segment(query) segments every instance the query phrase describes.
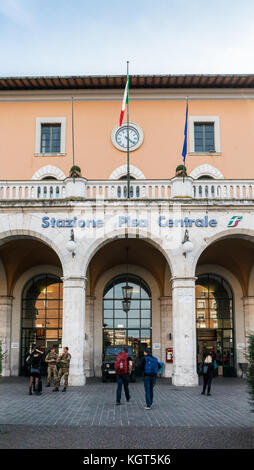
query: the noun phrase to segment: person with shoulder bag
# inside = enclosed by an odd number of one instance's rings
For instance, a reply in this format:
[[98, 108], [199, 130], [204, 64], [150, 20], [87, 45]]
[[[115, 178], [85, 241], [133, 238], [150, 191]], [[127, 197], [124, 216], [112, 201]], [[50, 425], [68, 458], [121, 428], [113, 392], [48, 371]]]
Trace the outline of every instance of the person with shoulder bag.
[[29, 370], [29, 378], [30, 376], [29, 385], [29, 395], [32, 395], [32, 389], [33, 383], [35, 380], [35, 386], [34, 390], [38, 395], [42, 392], [39, 388], [39, 382], [41, 379], [41, 362], [44, 352], [40, 351], [35, 345], [31, 353], [27, 358], [26, 361], [29, 365], [30, 369]]
[[130, 398], [129, 387], [130, 377], [132, 369], [132, 358], [128, 354], [128, 349], [126, 346], [121, 353], [116, 356], [115, 364], [115, 368], [117, 383], [118, 384], [116, 394], [116, 405], [121, 405], [121, 396], [122, 386], [124, 386], [126, 401], [129, 402]]
[[156, 357], [153, 357], [149, 349], [144, 350], [144, 356], [141, 362], [141, 368], [143, 372], [143, 376], [145, 392], [146, 404], [145, 409], [150, 410], [153, 403], [153, 389], [156, 382], [157, 373], [161, 366]]
[[214, 374], [214, 365], [212, 356], [208, 353], [206, 353], [205, 356], [202, 369], [203, 377], [203, 389], [201, 393], [201, 394], [205, 395], [206, 387], [207, 389], [207, 396], [210, 396], [211, 385]]

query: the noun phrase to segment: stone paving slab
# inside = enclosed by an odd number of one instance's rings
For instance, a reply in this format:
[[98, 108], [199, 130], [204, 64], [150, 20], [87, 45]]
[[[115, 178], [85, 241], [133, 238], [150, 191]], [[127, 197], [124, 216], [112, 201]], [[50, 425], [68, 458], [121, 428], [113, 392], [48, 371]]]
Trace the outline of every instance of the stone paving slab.
[[18, 378], [2, 378], [0, 382], [0, 424], [5, 425], [34, 426], [61, 426], [65, 428], [75, 426], [114, 428], [132, 427], [157, 428], [190, 428], [194, 427], [199, 428], [221, 427], [254, 428], [254, 413], [251, 413], [248, 397], [246, 382], [238, 378], [217, 378], [213, 380], [211, 397], [200, 395], [202, 387], [176, 387], [172, 385], [165, 379], [157, 379], [153, 409], [149, 411], [144, 410], [144, 388], [142, 380], [130, 385], [131, 400], [127, 404], [123, 395], [121, 406], [115, 406], [116, 386], [115, 382], [102, 383], [99, 379], [89, 379], [85, 387], [69, 387], [66, 393], [52, 393], [52, 387], [48, 388], [43, 387], [43, 392], [41, 396], [34, 395], [28, 396], [28, 378], [16, 377]]
[[[107, 426], [40, 426], [0, 425], [0, 449], [123, 449], [149, 449], [229, 449], [254, 449], [254, 428], [220, 427], [183, 427], [185, 426], [152, 428], [132, 426], [124, 427], [115, 426], [111, 428]], [[48, 455], [48, 462], [43, 460], [44, 469], [49, 462], [52, 467], [52, 455]], [[227, 464], [231, 463], [231, 454], [224, 455]], [[66, 455], [67, 462], [73, 467], [72, 456]], [[193, 464], [192, 454], [185, 458]], [[216, 454], [212, 459], [213, 467], [215, 463], [214, 458], [219, 459]], [[198, 463], [204, 463], [202, 456]], [[205, 456], [205, 466], [207, 467], [207, 457]], [[55, 465], [59, 468], [59, 461]], [[19, 455], [16, 460], [23, 456]]]

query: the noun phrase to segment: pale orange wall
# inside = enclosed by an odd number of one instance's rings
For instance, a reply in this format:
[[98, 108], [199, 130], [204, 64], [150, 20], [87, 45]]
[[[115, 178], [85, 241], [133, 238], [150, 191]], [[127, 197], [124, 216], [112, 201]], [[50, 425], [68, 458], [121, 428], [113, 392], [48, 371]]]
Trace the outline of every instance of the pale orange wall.
[[[9, 179], [30, 179], [37, 169], [50, 164], [62, 169], [67, 175], [72, 164], [71, 121], [71, 102], [16, 102], [16, 103], [0, 103], [0, 180]], [[140, 125], [144, 132], [144, 143], [138, 150], [130, 153], [130, 163], [137, 167], [150, 179], [161, 179], [174, 177], [176, 166], [182, 162], [181, 156], [185, 115], [185, 100], [167, 101], [130, 101], [130, 120]], [[242, 100], [219, 100], [189, 101], [189, 115], [200, 116], [220, 116], [221, 154], [220, 156], [204, 155], [187, 155], [186, 162], [189, 174], [195, 167], [205, 163], [215, 166], [224, 174], [225, 178], [254, 178], [254, 168], [253, 133], [254, 127], [254, 101]], [[111, 130], [118, 122], [121, 105], [121, 101], [75, 102], [75, 163], [81, 167], [83, 176], [89, 179], [107, 179], [114, 169], [126, 163], [126, 153], [116, 149], [111, 142]], [[66, 157], [35, 157], [35, 126], [37, 117], [67, 117], [66, 140]]]

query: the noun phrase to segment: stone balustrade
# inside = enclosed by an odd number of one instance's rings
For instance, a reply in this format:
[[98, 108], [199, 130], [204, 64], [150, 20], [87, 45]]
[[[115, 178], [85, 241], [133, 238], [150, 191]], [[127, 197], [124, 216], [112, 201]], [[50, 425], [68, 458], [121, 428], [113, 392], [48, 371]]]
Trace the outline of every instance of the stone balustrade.
[[244, 199], [254, 199], [254, 180], [193, 180], [193, 198], [198, 199], [235, 199], [239, 200]]
[[64, 181], [32, 181], [0, 181], [0, 201], [5, 200], [34, 200], [57, 199], [57, 198], [61, 199], [65, 198], [65, 185]]
[[[180, 198], [200, 200], [250, 200], [254, 199], [254, 180], [202, 180], [194, 180], [189, 177], [184, 179], [175, 177], [170, 180], [131, 180], [130, 189], [130, 198], [136, 200], [172, 200]], [[103, 199], [123, 200], [127, 198], [127, 185], [125, 180], [87, 180], [83, 178], [75, 179], [67, 178], [66, 180], [14, 181], [0, 181], [0, 201], [37, 200], [64, 199], [72, 198], [88, 200], [97, 199]]]

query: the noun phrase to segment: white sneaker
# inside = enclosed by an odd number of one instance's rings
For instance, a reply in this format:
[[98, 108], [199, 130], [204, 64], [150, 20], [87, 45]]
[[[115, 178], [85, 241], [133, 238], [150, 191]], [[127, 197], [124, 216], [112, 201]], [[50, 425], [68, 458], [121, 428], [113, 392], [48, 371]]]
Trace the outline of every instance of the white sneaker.
[[144, 407], [144, 409], [149, 410], [152, 408], [150, 407], [146, 407], [148, 406]]

